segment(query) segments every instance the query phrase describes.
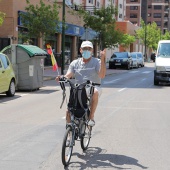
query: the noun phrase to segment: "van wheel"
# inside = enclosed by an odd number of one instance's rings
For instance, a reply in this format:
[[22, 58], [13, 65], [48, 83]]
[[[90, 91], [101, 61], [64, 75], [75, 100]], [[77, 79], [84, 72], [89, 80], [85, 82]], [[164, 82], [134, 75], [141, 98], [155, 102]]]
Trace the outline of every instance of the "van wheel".
[[16, 90], [15, 88], [15, 84], [14, 80], [11, 80], [9, 87], [9, 89], [6, 93], [7, 96], [11, 97], [15, 95], [15, 90]]
[[159, 85], [159, 81], [154, 78], [154, 85]]

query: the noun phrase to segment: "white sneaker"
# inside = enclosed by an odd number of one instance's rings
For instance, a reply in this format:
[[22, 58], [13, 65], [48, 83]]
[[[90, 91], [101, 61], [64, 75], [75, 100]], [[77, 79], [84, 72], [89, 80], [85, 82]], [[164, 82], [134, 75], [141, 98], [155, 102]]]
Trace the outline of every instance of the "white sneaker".
[[93, 127], [95, 125], [95, 121], [93, 120], [89, 120], [88, 123], [88, 125]]

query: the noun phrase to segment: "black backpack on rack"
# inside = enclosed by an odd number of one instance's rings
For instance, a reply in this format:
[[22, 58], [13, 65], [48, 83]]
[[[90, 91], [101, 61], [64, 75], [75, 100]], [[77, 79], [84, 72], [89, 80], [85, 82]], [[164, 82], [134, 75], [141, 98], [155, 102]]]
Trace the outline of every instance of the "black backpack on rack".
[[83, 116], [86, 112], [87, 110], [88, 114], [89, 114], [88, 103], [87, 105], [88, 101], [88, 98], [86, 92], [86, 88], [85, 90], [86, 85], [85, 83], [83, 84], [75, 84], [71, 83], [70, 86], [71, 86], [69, 100], [68, 105], [68, 109], [73, 112], [74, 116], [79, 118]]

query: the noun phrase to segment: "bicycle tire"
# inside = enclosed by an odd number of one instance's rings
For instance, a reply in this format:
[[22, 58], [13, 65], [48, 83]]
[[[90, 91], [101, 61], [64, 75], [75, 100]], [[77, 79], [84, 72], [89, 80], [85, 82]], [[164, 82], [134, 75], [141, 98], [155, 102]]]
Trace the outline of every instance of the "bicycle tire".
[[[62, 155], [61, 153], [62, 161], [63, 165], [66, 166], [69, 164], [72, 154], [73, 149], [73, 145], [74, 141], [72, 140], [74, 140], [72, 134], [72, 128], [70, 127], [69, 126], [66, 130], [63, 140], [62, 149]], [[69, 136], [69, 146], [67, 146], [68, 138]]]
[[86, 124], [84, 134], [81, 138], [80, 141], [81, 147], [83, 151], [87, 150], [90, 142], [91, 137], [91, 133], [92, 127], [87, 125]]

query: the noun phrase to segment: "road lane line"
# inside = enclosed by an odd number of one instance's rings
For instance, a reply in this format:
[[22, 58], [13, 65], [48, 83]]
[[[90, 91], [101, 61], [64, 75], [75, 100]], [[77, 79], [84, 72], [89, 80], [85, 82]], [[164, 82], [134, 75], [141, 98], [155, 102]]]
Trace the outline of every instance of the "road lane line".
[[128, 88], [123, 88], [117, 91], [120, 92]]
[[150, 71], [145, 71], [141, 73], [146, 74], [151, 73], [151, 71]]
[[127, 72], [130, 73], [136, 73], [140, 71], [129, 71], [131, 72]]
[[110, 84], [115, 82], [116, 81], [121, 80], [119, 79], [121, 78], [109, 81], [104, 81], [103, 84]]

